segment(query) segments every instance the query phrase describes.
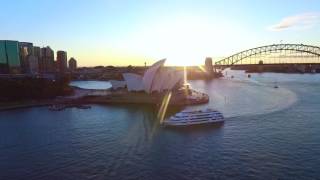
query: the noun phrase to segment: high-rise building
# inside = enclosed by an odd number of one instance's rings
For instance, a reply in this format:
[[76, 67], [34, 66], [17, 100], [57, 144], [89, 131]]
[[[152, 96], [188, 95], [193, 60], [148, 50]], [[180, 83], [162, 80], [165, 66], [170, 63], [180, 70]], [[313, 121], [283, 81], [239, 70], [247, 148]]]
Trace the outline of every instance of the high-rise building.
[[19, 42], [19, 45], [20, 49], [23, 48], [26, 50], [27, 55], [29, 55], [33, 54], [33, 43], [27, 42]]
[[54, 52], [48, 45], [47, 47], [41, 48], [41, 59], [39, 61], [39, 69], [40, 73], [53, 73], [55, 72], [54, 61]]
[[40, 47], [36, 46], [34, 46], [33, 49], [33, 54], [31, 55], [35, 55], [33, 56], [38, 57], [39, 60], [41, 57], [41, 51]]
[[32, 74], [38, 74], [39, 72], [39, 63], [38, 59], [39, 61], [38, 57], [37, 57], [33, 55], [29, 55], [27, 61], [28, 61], [27, 65], [28, 63], [27, 73]]
[[63, 51], [57, 51], [57, 68], [60, 73], [65, 73], [63, 72], [67, 71], [67, 52]]
[[[35, 57], [30, 60], [29, 61], [29, 69], [30, 69], [29, 73], [34, 74], [36, 74], [40, 72], [40, 69], [39, 64], [42, 57], [41, 54], [41, 48], [37, 46], [34, 46], [33, 49], [33, 54], [31, 54]], [[31, 63], [30, 65], [30, 61], [31, 61], [35, 62], [33, 64]]]
[[7, 74], [9, 71], [7, 59], [6, 50], [5, 41], [0, 41], [0, 74]]
[[72, 72], [76, 70], [77, 68], [77, 62], [73, 57], [71, 58], [70, 59], [68, 63], [69, 63], [69, 70]]
[[29, 66], [28, 63], [28, 56], [32, 55], [33, 53], [33, 43], [27, 42], [19, 42], [20, 56], [22, 71], [25, 73], [29, 72], [28, 71]]
[[205, 68], [208, 75], [212, 75], [213, 74], [213, 70], [212, 59], [211, 57], [207, 57], [205, 60]]
[[9, 68], [20, 68], [21, 62], [20, 64], [19, 49], [18, 41], [6, 41], [6, 47], [8, 62]]
[[9, 73], [7, 72], [16, 73], [20, 73], [21, 68], [19, 43], [18, 41], [4, 40], [0, 40], [0, 68], [3, 72], [1, 73]]

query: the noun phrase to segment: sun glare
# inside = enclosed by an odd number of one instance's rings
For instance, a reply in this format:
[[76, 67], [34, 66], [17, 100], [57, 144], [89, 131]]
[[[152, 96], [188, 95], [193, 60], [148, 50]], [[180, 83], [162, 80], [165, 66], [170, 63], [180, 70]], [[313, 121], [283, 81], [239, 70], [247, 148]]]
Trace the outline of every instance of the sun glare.
[[133, 49], [137, 52], [142, 52], [155, 59], [168, 58], [166, 65], [177, 65], [181, 66], [198, 65], [203, 64], [205, 56], [212, 56], [215, 48], [213, 43], [219, 33], [212, 23], [209, 22], [200, 18], [180, 17], [143, 26], [147, 28], [137, 30], [132, 36], [131, 43], [127, 44], [127, 48]]

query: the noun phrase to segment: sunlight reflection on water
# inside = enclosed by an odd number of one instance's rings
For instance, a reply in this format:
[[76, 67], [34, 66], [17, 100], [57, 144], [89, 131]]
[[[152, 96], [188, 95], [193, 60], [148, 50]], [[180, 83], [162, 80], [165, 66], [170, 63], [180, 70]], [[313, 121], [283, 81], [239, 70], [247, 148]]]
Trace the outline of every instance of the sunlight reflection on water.
[[187, 109], [213, 108], [222, 112], [227, 117], [243, 116], [250, 115], [263, 114], [281, 110], [286, 108], [290, 106], [296, 102], [297, 98], [296, 94], [292, 91], [286, 88], [284, 84], [279, 84], [280, 88], [274, 89], [274, 83], [272, 78], [267, 81], [263, 81], [256, 77], [248, 78], [244, 73], [236, 72], [233, 74], [235, 78], [230, 78], [232, 72], [229, 72], [229, 76], [222, 79], [218, 79], [210, 81], [190, 81], [191, 86], [195, 89], [207, 93], [210, 97], [210, 101], [208, 104], [197, 106], [187, 107]]

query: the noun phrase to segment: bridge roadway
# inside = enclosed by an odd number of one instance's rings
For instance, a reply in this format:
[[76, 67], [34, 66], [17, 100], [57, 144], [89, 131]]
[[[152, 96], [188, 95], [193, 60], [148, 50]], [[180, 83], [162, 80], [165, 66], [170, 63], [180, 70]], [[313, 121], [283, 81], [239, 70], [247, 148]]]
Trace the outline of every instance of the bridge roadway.
[[217, 69], [224, 69], [229, 67], [234, 70], [244, 70], [248, 72], [276, 72], [295, 73], [315, 73], [315, 72], [319, 73], [320, 71], [320, 63], [285, 63], [281, 64], [277, 63], [279, 64], [235, 64], [231, 66], [227, 65], [215, 65], [214, 68]]

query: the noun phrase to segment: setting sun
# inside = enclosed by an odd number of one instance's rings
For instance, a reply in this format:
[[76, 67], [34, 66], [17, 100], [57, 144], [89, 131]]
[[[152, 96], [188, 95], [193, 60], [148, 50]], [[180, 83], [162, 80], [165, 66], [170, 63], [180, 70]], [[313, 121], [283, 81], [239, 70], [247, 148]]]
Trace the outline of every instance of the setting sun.
[[222, 49], [217, 42], [222, 41], [220, 34], [222, 34], [221, 26], [224, 26], [217, 21], [212, 22], [208, 19], [199, 17], [179, 16], [179, 17], [167, 19], [162, 19], [146, 25], [133, 32], [125, 46], [118, 46], [121, 48], [138, 53], [143, 53], [155, 59], [160, 59], [166, 57], [168, 60], [167, 65], [199, 65], [203, 63], [205, 57], [215, 55], [214, 53], [215, 49]]

